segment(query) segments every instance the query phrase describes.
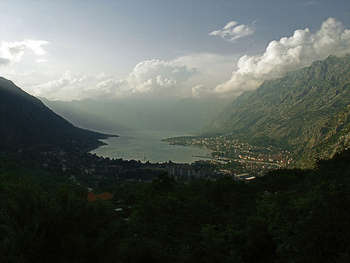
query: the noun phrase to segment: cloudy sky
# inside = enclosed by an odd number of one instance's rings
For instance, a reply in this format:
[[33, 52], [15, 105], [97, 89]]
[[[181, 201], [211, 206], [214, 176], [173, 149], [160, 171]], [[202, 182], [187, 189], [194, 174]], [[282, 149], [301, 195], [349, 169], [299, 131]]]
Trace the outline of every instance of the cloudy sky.
[[121, 98], [131, 96], [159, 97], [166, 96], [188, 97], [225, 96], [236, 96], [245, 90], [256, 89], [264, 80], [283, 76], [286, 72], [306, 66], [316, 60], [323, 59], [331, 54], [342, 55], [350, 52], [350, 0], [293, 0], [253, 0], [112, 0], [1, 0], [0, 5], [0, 75], [12, 80], [31, 94], [52, 99], [69, 100], [91, 98]]

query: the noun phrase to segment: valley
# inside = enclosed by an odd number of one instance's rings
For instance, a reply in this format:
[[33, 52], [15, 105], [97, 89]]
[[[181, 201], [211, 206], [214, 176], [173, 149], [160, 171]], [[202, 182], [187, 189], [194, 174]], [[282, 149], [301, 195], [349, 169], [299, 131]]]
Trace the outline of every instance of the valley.
[[[288, 73], [285, 77], [264, 82], [258, 89], [244, 93], [235, 99], [207, 126], [201, 137], [175, 138], [166, 140], [172, 144], [189, 145], [203, 145], [223, 156], [236, 158], [238, 155], [245, 156], [245, 152], [255, 148], [256, 153], [252, 154], [245, 159], [257, 158], [263, 160], [272, 160], [285, 166], [290, 166], [308, 168], [313, 167], [317, 159], [329, 159], [337, 152], [347, 149], [350, 145], [349, 135], [350, 121], [350, 113], [349, 109], [350, 101], [350, 55], [340, 58], [331, 56], [324, 60], [315, 62], [310, 66], [297, 71]], [[259, 156], [259, 151], [266, 154]], [[245, 145], [245, 150], [239, 151]]]
[[0, 182], [0, 263], [7, 263], [230, 263], [342, 263], [350, 261], [350, 0], [287, 1], [229, 0], [127, 1], [85, 1], [1, 0], [0, 5]]

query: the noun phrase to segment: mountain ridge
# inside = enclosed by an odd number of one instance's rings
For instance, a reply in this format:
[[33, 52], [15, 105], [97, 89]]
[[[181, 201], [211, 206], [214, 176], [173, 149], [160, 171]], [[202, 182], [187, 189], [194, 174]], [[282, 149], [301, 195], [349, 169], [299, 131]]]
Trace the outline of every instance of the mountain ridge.
[[21, 148], [47, 146], [57, 146], [62, 148], [87, 151], [102, 144], [99, 140], [111, 136], [104, 134], [78, 128], [74, 126], [63, 118], [55, 113], [47, 107], [38, 99], [22, 90], [11, 81], [7, 79], [0, 77], [0, 135], [2, 139], [0, 142], [0, 148], [6, 150], [17, 150]]
[[[332, 145], [331, 148], [346, 148], [349, 142], [346, 136], [350, 126], [350, 54], [343, 57], [330, 56], [326, 60], [313, 62], [311, 66], [289, 73], [282, 78], [266, 81], [256, 90], [247, 92], [236, 98], [211, 124], [207, 129], [208, 134], [212, 133], [221, 134], [228, 133], [233, 134], [238, 138], [252, 142], [265, 140], [272, 141], [277, 145], [293, 150], [297, 158], [304, 167], [313, 158], [331, 158], [335, 152], [331, 149], [326, 149], [325, 145]], [[314, 149], [323, 149], [313, 157]], [[340, 147], [341, 141], [344, 145]]]

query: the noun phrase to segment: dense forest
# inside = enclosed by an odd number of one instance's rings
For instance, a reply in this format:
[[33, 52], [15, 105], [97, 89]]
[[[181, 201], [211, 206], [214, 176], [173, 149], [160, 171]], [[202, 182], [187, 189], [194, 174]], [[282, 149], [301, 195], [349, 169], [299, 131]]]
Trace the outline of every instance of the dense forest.
[[174, 180], [165, 174], [149, 183], [126, 182], [118, 185], [110, 185], [103, 189], [94, 189], [95, 192], [111, 192], [114, 199], [91, 202], [87, 201], [88, 190], [62, 177], [51, 176], [48, 172], [20, 167], [13, 161], [1, 157], [0, 168], [0, 262], [194, 262], [350, 262], [350, 256], [350, 163], [350, 151], [345, 151], [330, 160], [319, 160], [315, 169], [305, 170], [280, 170], [274, 171], [250, 183], [236, 182], [227, 176], [214, 181], [197, 179], [186, 183]]

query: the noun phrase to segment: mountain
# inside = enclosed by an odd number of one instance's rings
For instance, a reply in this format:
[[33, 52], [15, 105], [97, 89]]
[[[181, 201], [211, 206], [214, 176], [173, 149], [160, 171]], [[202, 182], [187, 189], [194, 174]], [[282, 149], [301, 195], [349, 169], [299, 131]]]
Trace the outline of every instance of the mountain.
[[223, 109], [223, 105], [229, 102], [228, 100], [185, 98], [122, 98], [124, 99], [106, 100], [101, 100], [93, 99], [77, 101], [53, 101], [42, 99], [47, 106], [79, 127], [104, 131], [106, 132], [134, 130], [163, 131], [173, 131], [187, 133], [199, 132], [200, 128], [206, 125]]
[[49, 109], [38, 99], [28, 94], [18, 87], [13, 82], [0, 77], [0, 151], [7, 150], [16, 150], [20, 148], [37, 147], [48, 145], [79, 150], [88, 150], [102, 144], [98, 140], [108, 137], [106, 135], [95, 132], [82, 129], [76, 127]]
[[84, 100], [80, 101], [76, 100], [72, 101], [67, 101], [49, 100], [45, 98], [40, 98], [41, 101], [48, 107], [58, 114], [66, 119], [74, 125], [85, 129], [89, 129], [102, 131], [110, 133], [117, 132], [127, 131], [130, 129], [118, 123], [119, 122], [117, 118], [108, 112], [109, 110], [106, 102], [101, 102], [93, 100]]
[[238, 138], [254, 143], [264, 144], [275, 144], [294, 151], [296, 158], [301, 166], [308, 166], [316, 158], [330, 158], [338, 151], [348, 147], [350, 142], [350, 54], [342, 58], [331, 56], [324, 60], [315, 62], [310, 66], [288, 74], [282, 78], [264, 82], [257, 90], [244, 93], [233, 101], [211, 124], [207, 129], [207, 133], [228, 133], [233, 134]]

